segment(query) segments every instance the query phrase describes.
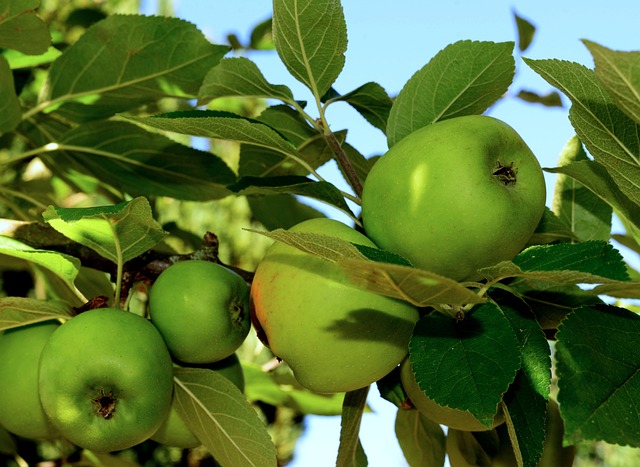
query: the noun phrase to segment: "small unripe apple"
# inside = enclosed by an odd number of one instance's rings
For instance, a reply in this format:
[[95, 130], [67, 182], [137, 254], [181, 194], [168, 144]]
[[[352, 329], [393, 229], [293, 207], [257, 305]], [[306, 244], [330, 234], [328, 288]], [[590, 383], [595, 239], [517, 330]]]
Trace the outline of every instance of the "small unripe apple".
[[373, 166], [364, 183], [362, 198], [362, 218], [367, 235], [380, 247], [405, 257], [416, 267], [458, 280], [474, 280], [478, 270], [515, 257], [525, 246], [536, 228], [544, 211], [546, 192], [542, 170], [535, 156], [516, 131], [504, 122], [488, 116], [472, 115], [440, 121], [416, 130], [395, 144]]
[[[251, 289], [254, 318], [264, 333], [272, 352], [290, 366], [300, 384], [315, 392], [330, 393], [349, 391], [365, 387], [381, 378], [394, 369], [407, 354], [409, 340], [418, 315], [416, 308], [408, 303], [372, 293], [352, 284], [346, 272], [337, 264], [278, 241], [269, 249], [256, 270]], [[324, 218], [305, 221], [291, 228], [291, 232], [307, 232], [331, 236], [370, 247], [376, 247], [368, 238], [341, 222]]]

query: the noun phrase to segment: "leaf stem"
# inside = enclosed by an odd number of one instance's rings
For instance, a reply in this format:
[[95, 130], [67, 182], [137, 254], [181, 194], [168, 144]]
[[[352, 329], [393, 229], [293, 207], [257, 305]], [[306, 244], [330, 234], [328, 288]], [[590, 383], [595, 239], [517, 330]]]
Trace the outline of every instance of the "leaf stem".
[[122, 284], [124, 267], [123, 255], [122, 250], [118, 236], [114, 225], [108, 218], [104, 217], [105, 221], [108, 223], [113, 236], [115, 250], [117, 263], [115, 293], [114, 304], [114, 308], [120, 309], [120, 301]]

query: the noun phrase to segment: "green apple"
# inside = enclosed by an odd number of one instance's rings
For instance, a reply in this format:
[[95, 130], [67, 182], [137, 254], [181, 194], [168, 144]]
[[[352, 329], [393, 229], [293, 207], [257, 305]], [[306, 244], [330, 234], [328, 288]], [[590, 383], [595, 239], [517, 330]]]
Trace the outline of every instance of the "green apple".
[[42, 408], [39, 397], [38, 376], [39, 362], [42, 350], [52, 333], [59, 327], [60, 323], [56, 321], [45, 321], [7, 330], [0, 334], [0, 424], [10, 432], [23, 437], [33, 439], [49, 439], [57, 436], [56, 431], [49, 422]]
[[457, 280], [473, 280], [477, 278], [477, 270], [515, 257], [526, 245], [537, 226], [544, 211], [546, 192], [542, 170], [534, 154], [514, 129], [505, 123], [492, 117], [473, 115], [444, 120], [416, 130], [394, 145], [373, 166], [364, 183], [361, 214], [366, 233], [378, 246], [407, 258], [417, 267]]
[[[186, 449], [197, 447], [202, 444], [197, 437], [192, 433], [178, 414], [174, 401], [168, 414], [162, 425], [150, 439], [164, 445]], [[211, 370], [220, 374], [236, 385], [241, 392], [244, 391], [244, 373], [239, 359], [236, 354], [232, 355], [220, 361], [210, 364], [197, 367]]]
[[[352, 285], [345, 271], [337, 264], [279, 242], [271, 246], [256, 270], [251, 289], [253, 317], [257, 327], [263, 332], [273, 353], [289, 365], [299, 383], [310, 390], [323, 393], [343, 392], [365, 387], [386, 375], [407, 355], [409, 339], [418, 316], [416, 308], [405, 302], [378, 295]], [[368, 238], [341, 222], [324, 218], [306, 220], [291, 228], [291, 232], [306, 232], [336, 237], [354, 243], [372, 247], [376, 247]]]
[[165, 418], [170, 408], [173, 388], [173, 364], [169, 353], [159, 333], [149, 321], [139, 315], [116, 309], [93, 309], [73, 317], [53, 332], [42, 351], [39, 368], [39, 384], [40, 398], [44, 411], [60, 434], [77, 446], [98, 452], [107, 452], [125, 449], [144, 441], [155, 433]]
[[197, 260], [187, 260], [173, 264], [162, 272], [152, 286], [149, 295], [149, 313], [151, 321], [161, 333], [174, 359], [182, 362], [194, 364], [205, 364], [221, 360], [233, 354], [246, 338], [251, 326], [249, 307], [249, 287], [239, 275], [225, 267], [209, 261]]
[[[419, 386], [414, 375], [411, 363], [408, 357], [400, 364], [400, 375], [402, 384], [408, 397], [414, 406], [426, 417], [439, 424], [445, 425], [450, 428], [466, 431], [482, 431], [488, 429], [483, 424], [468, 411], [460, 410], [440, 405], [428, 397]], [[500, 410], [494, 419], [494, 427], [504, 422], [504, 415]]]

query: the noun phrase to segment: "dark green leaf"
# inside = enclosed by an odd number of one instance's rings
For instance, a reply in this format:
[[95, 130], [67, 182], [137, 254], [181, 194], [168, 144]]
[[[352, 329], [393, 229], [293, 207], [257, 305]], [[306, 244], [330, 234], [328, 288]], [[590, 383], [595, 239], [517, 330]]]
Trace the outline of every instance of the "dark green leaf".
[[434, 467], [443, 466], [445, 461], [445, 436], [441, 426], [425, 417], [421, 412], [415, 409], [400, 409], [397, 413], [395, 423], [395, 433], [406, 460], [410, 467], [421, 467], [425, 466]]
[[48, 106], [74, 100], [63, 108], [66, 116], [79, 121], [103, 118], [135, 107], [141, 104], [168, 96], [188, 98], [196, 96], [204, 76], [223, 56], [228, 50], [226, 46], [212, 45], [194, 25], [176, 18], [155, 17], [132, 15], [113, 15], [92, 26], [52, 64], [49, 75], [48, 95], [41, 106]]
[[[610, 236], [612, 215], [612, 209], [610, 205], [578, 181], [560, 172], [556, 179], [555, 189], [552, 204], [553, 212], [569, 226], [576, 239], [581, 241], [594, 240], [608, 241]], [[588, 158], [578, 138], [574, 136], [565, 146], [560, 155], [558, 165], [562, 167], [577, 161], [586, 161]]]
[[0, 134], [12, 131], [20, 123], [22, 113], [20, 103], [16, 94], [12, 72], [5, 58], [0, 54]]
[[368, 464], [367, 457], [364, 451], [359, 438], [359, 433], [362, 417], [366, 404], [366, 400], [369, 386], [358, 390], [347, 392], [344, 400], [341, 421], [340, 441], [338, 455], [336, 462], [336, 467], [366, 467]]
[[174, 368], [174, 405], [180, 417], [207, 449], [221, 465], [254, 467], [259, 466], [277, 466], [276, 451], [264, 423], [236, 386], [223, 376], [213, 371], [199, 368]]
[[254, 218], [263, 225], [266, 229], [271, 230], [280, 228], [287, 229], [307, 219], [322, 217], [326, 217], [326, 215], [310, 206], [302, 203], [294, 196], [285, 194], [274, 195], [255, 197], [249, 197], [248, 200]]
[[472, 313], [460, 322], [436, 312], [423, 316], [417, 324], [410, 342], [410, 357], [418, 384], [428, 397], [440, 405], [463, 411], [468, 411], [489, 429], [492, 424], [503, 395], [514, 380], [516, 373], [521, 366], [520, 344], [509, 322], [495, 304], [487, 303], [474, 308]]
[[435, 56], [406, 83], [394, 102], [390, 112], [386, 133], [389, 147], [415, 130], [440, 120], [471, 114], [481, 114], [507, 91], [515, 72], [515, 65], [512, 42], [497, 43], [489, 42], [460, 41], [446, 47]]
[[545, 207], [542, 218], [537, 227], [534, 233], [528, 242], [528, 246], [557, 242], [561, 242], [576, 241], [577, 239], [571, 230], [570, 226], [562, 220], [547, 207]]
[[348, 214], [353, 216], [351, 211], [340, 191], [332, 184], [328, 182], [317, 182], [305, 177], [297, 176], [281, 176], [277, 177], [241, 177], [238, 182], [227, 187], [232, 191], [240, 195], [251, 196], [278, 193], [286, 193], [308, 197], [321, 201], [335, 207]]
[[562, 321], [557, 333], [556, 354], [559, 383], [558, 401], [565, 424], [565, 439], [573, 443], [583, 440], [601, 440], [610, 443], [640, 447], [640, 411], [636, 398], [640, 391], [640, 348], [637, 344], [640, 338], [640, 318], [637, 314], [625, 309], [612, 306], [597, 306], [578, 309]]
[[394, 264], [406, 266], [411, 267], [412, 265], [409, 260], [401, 256], [391, 252], [383, 250], [362, 245], [355, 245], [358, 250], [367, 258], [373, 261]]
[[87, 208], [67, 208], [51, 206], [44, 211], [43, 219], [59, 232], [73, 240], [96, 251], [99, 255], [116, 263], [120, 264], [136, 257], [156, 245], [165, 235], [159, 224], [154, 220], [149, 203], [146, 198], [139, 197], [132, 200], [111, 206], [102, 206]]
[[640, 52], [633, 52], [613, 51], [594, 42], [583, 40], [594, 59], [596, 76], [604, 86], [619, 107], [631, 118], [640, 124]]
[[40, 0], [13, 0], [2, 2], [0, 9], [0, 48], [11, 49], [17, 50], [26, 54], [35, 55], [42, 54], [46, 52], [51, 43], [51, 37], [48, 29], [46, 25], [38, 16], [36, 10], [40, 4]]
[[635, 203], [640, 205], [640, 161], [637, 156], [640, 152], [640, 125], [626, 115], [613, 101], [606, 90], [596, 77], [595, 72], [577, 63], [555, 60], [535, 60], [525, 59], [526, 63], [552, 85], [562, 91], [573, 102], [568, 116], [577, 134], [595, 160], [604, 166], [621, 191]]
[[536, 28], [531, 22], [524, 18], [519, 15], [514, 11], [513, 13], [516, 24], [518, 35], [518, 48], [521, 53], [528, 49], [534, 37]]
[[273, 0], [273, 36], [276, 49], [281, 59], [292, 76], [307, 86], [318, 99], [324, 95], [339, 75], [344, 65], [347, 42], [347, 30], [340, 0]]
[[369, 82], [346, 94], [329, 99], [329, 102], [345, 101], [358, 111], [370, 124], [384, 132], [386, 131], [387, 123], [393, 102], [384, 88], [377, 83], [373, 82]]
[[525, 271], [561, 271], [566, 270], [586, 273], [606, 278], [622, 281], [629, 280], [627, 271], [621, 254], [608, 243], [604, 241], [589, 241], [575, 244], [559, 244], [534, 246], [527, 249], [514, 258], [513, 263]]
[[526, 102], [533, 103], [537, 103], [549, 107], [562, 107], [563, 105], [559, 92], [553, 91], [549, 92], [545, 94], [540, 94], [536, 92], [529, 90], [522, 89], [517, 93], [516, 97]]
[[289, 88], [283, 85], [273, 85], [267, 82], [260, 70], [252, 61], [244, 57], [225, 58], [207, 74], [198, 93], [198, 104], [201, 105], [220, 97], [237, 96], [279, 99], [284, 102], [290, 103], [294, 101], [293, 96]]
[[75, 149], [67, 149], [68, 156], [77, 162], [76, 166], [87, 173], [133, 196], [146, 195], [168, 196], [179, 199], [192, 200], [206, 200], [223, 198], [231, 193], [224, 187], [235, 181], [236, 177], [232, 170], [217, 156], [179, 144], [161, 135], [146, 131], [138, 126], [122, 122], [105, 121], [81, 125], [64, 135], [60, 142], [64, 145]]

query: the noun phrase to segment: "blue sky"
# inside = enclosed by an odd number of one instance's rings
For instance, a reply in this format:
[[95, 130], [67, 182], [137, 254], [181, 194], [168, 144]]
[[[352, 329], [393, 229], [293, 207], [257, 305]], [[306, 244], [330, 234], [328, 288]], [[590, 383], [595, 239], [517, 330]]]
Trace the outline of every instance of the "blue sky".
[[[379, 82], [391, 95], [397, 94], [408, 79], [440, 50], [450, 43], [464, 39], [496, 41], [511, 41], [517, 38], [513, 11], [537, 25], [537, 34], [524, 56], [536, 59], [554, 58], [573, 61], [592, 67], [592, 59], [580, 39], [587, 39], [616, 50], [640, 50], [640, 36], [637, 32], [640, 4], [635, 0], [608, 1], [586, 0], [549, 1], [463, 0], [436, 1], [422, 0], [343, 0], [349, 42], [344, 70], [333, 87], [344, 94], [369, 81]], [[567, 101], [564, 97], [565, 109], [552, 109], [511, 99], [504, 100], [490, 110], [490, 114], [507, 122], [517, 130], [532, 149], [544, 167], [555, 167], [559, 152], [573, 134], [567, 115]], [[176, 0], [178, 16], [193, 22], [214, 42], [223, 42], [227, 33], [235, 33], [245, 42], [254, 25], [271, 16], [271, 0]], [[369, 402], [376, 412], [364, 416], [361, 438], [371, 467], [406, 465], [393, 434], [394, 407], [376, 397], [377, 389], [373, 386]], [[339, 419], [310, 417], [308, 421], [308, 432], [299, 443], [293, 467], [335, 466], [339, 432]], [[386, 139], [380, 131], [372, 127], [346, 104], [338, 104], [328, 110], [328, 118], [333, 130], [349, 129], [348, 141], [366, 155], [380, 154], [386, 150]], [[308, 91], [286, 72], [275, 53], [258, 52], [250, 55], [271, 83], [289, 85], [297, 99], [309, 99]], [[514, 93], [523, 88], [543, 93], [552, 89], [516, 56], [516, 78], [509, 92]], [[331, 166], [320, 172], [333, 181], [336, 174]], [[547, 174], [549, 204], [555, 178]], [[146, 0], [145, 11], [153, 12], [155, 1]]]

